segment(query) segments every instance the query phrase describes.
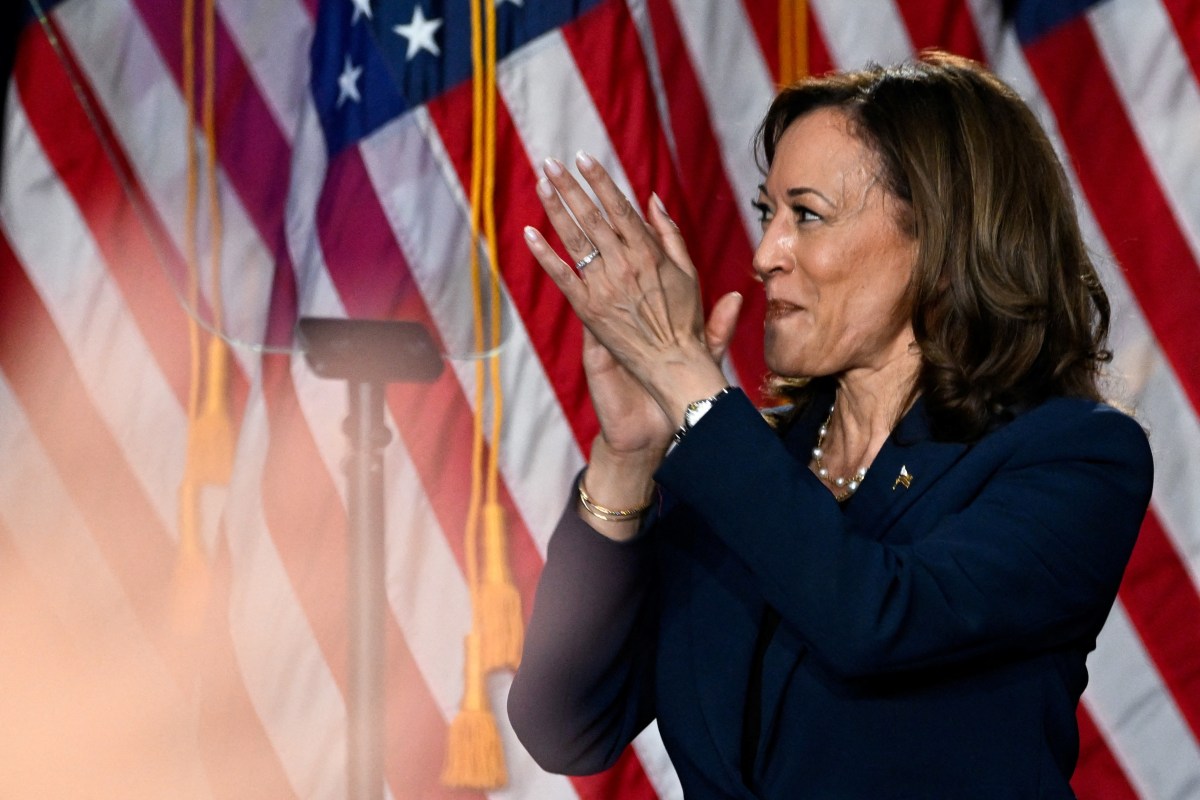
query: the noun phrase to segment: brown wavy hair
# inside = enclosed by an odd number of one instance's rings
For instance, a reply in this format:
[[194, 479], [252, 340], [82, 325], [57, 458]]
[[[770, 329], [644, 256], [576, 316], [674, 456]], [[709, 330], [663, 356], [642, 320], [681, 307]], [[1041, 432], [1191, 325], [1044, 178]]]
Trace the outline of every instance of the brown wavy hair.
[[[1102, 364], [1112, 359], [1105, 346], [1111, 308], [1080, 231], [1067, 178], [1048, 138], [1030, 109], [1012, 89], [974, 61], [937, 51], [926, 51], [914, 62], [809, 78], [782, 90], [769, 109], [756, 138], [761, 167], [769, 168], [784, 130], [798, 118], [818, 108], [836, 108], [846, 115], [851, 130], [879, 158], [879, 180], [903, 204], [897, 223], [918, 240], [918, 254], [909, 293], [913, 330], [923, 361], [912, 395], [922, 394], [937, 439], [971, 442], [1021, 411], [1055, 395], [1101, 399], [1098, 381]], [[767, 388], [802, 407], [813, 387], [793, 378], [770, 376]]]

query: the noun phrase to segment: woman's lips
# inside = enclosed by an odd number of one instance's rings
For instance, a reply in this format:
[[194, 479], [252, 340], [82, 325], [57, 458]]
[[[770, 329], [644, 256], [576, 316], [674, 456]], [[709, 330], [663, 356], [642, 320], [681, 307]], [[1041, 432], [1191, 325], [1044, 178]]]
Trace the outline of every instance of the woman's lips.
[[801, 309], [802, 307], [787, 301], [777, 299], [773, 299], [768, 301], [765, 314], [765, 320], [770, 321], [780, 319], [792, 313]]

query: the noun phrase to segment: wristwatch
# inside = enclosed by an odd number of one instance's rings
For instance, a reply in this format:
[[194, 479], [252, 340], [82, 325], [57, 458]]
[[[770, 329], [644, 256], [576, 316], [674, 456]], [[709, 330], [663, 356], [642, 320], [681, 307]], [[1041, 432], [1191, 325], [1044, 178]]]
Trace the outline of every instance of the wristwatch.
[[731, 391], [731, 387], [725, 387], [714, 395], [689, 403], [685, 409], [683, 423], [676, 432], [673, 438], [674, 443], [680, 442], [690, 429], [695, 426], [719, 398]]

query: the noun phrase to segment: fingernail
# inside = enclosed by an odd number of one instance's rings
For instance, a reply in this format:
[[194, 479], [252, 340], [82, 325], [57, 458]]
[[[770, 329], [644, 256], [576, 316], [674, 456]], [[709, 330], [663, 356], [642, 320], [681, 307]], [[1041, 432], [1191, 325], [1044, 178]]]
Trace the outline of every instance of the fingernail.
[[590, 168], [596, 163], [592, 156], [583, 150], [579, 150], [576, 155], [576, 162], [579, 167], [586, 170]]
[[652, 192], [651, 198], [658, 211], [669, 220], [670, 216], [667, 211], [663, 202], [656, 192]]
[[531, 226], [524, 226], [524, 236], [528, 243], [533, 243], [537, 242], [539, 236], [537, 230]]
[[564, 173], [565, 169], [562, 163], [553, 158], [547, 158], [544, 163], [544, 169], [547, 174], [554, 177], [559, 177]]
[[553, 188], [549, 181], [546, 178], [542, 178], [537, 181], [536, 187], [538, 194], [547, 199], [552, 197], [554, 193]]

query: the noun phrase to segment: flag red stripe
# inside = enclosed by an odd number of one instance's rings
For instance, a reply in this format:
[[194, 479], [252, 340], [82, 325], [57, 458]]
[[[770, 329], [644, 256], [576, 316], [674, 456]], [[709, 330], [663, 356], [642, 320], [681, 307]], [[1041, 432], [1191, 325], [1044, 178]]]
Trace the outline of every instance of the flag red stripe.
[[[21, 104], [46, 156], [83, 215], [101, 255], [161, 373], [182, 406], [186, 404], [189, 370], [187, 319], [174, 292], [171, 280], [182, 281], [185, 273], [181, 258], [164, 233], [156, 210], [132, 179], [134, 173], [78, 65], [72, 67], [101, 127], [103, 143], [94, 131], [82, 106], [78, 104], [68, 76], [40, 26], [28, 26], [22, 39], [13, 78], [18, 88]], [[60, 35], [59, 41], [69, 59], [70, 54], [68, 41]]]
[[[215, 29], [215, 46], [217, 85], [215, 95], [215, 123], [217, 156], [246, 212], [253, 221], [263, 242], [275, 260], [276, 269], [292, 269], [285, 236], [286, 228], [284, 218], [289, 185], [287, 180], [262, 180], [264, 174], [287, 176], [291, 171], [292, 150], [276, 119], [258, 90], [258, 85], [218, 14]], [[133, 0], [178, 87], [182, 87], [182, 5], [151, 0]], [[197, 27], [196, 72], [197, 102], [194, 110], [196, 126], [202, 125], [203, 64], [198, 23]], [[183, 131], [177, 131], [182, 146]]]
[[826, 43], [812, 12], [811, 6], [809, 6], [808, 35], [808, 49], [809, 73], [813, 75], [820, 75], [835, 70], [835, 65]]
[[1144, 521], [1120, 591], [1120, 596], [1130, 619], [1180, 711], [1194, 732], [1200, 735], [1200, 631], [1195, 624], [1179, 624], [1183, 620], [1200, 620], [1200, 599], [1179, 554], [1171, 543], [1152, 509]]
[[1192, 0], [1162, 0], [1177, 35], [1178, 40], [1188, 60], [1193, 79], [1200, 77], [1200, 4]]
[[1053, 111], [1083, 192], [1118, 261], [1125, 267], [1124, 273], [1162, 350], [1175, 372], [1194, 409], [1200, 409], [1200, 337], [1194, 336], [1194, 310], [1200, 307], [1200, 272], [1134, 132], [1085, 18], [1077, 18], [1025, 47], [1026, 56]]
[[246, 690], [230, 629], [231, 566], [227, 538], [221, 536], [211, 560], [211, 592], [202, 646], [195, 655], [201, 665], [202, 682], [198, 688], [198, 743], [204, 760], [206, 777], [215, 798], [297, 798], [279, 759], [278, 754], [262, 727], [262, 722]]
[[1076, 770], [1071, 781], [1071, 786], [1079, 800], [1137, 800], [1137, 795], [1123, 770], [1112, 754], [1106, 742], [1093, 721], [1085, 706], [1080, 705], [1077, 711], [1080, 739], [1079, 757]]
[[[218, 81], [216, 96], [217, 159], [274, 261], [270, 306], [266, 315], [265, 343], [278, 347], [293, 345], [293, 331], [298, 315], [294, 268], [287, 244], [285, 219], [288, 185], [286, 180], [262, 180], [263, 174], [290, 175], [293, 154], [288, 140], [258, 89], [258, 85], [218, 13], [215, 29], [215, 47]], [[177, 85], [182, 87], [182, 10], [178, 5], [158, 3], [153, 0], [137, 0], [139, 12]], [[197, 56], [196, 87], [203, 87], [202, 62]], [[196, 124], [202, 123], [202, 110], [197, 101]]]
[[938, 47], [983, 63], [986, 57], [970, 12], [965, 0], [896, 0], [898, 10], [903, 18], [914, 48], [918, 50], [930, 47]]
[[730, 291], [740, 291], [745, 300], [729, 353], [749, 396], [761, 400], [758, 389], [766, 370], [762, 349], [765, 295], [754, 280], [752, 261], [754, 247], [741, 224], [740, 204], [751, 202], [756, 186], [732, 186], [723, 166], [721, 147], [711, 123], [707, 104], [670, 0], [649, 0], [648, 4], [661, 71], [671, 82], [667, 97], [672, 130], [688, 134], [675, 136], [683, 205], [669, 209], [685, 237], [710, 302]]
[[[495, 207], [500, 266], [511, 301], [527, 326], [529, 338], [584, 453], [598, 430], [579, 360], [582, 346], [582, 329], [560, 290], [543, 272], [520, 237], [524, 226], [530, 224], [552, 237], [549, 221], [537, 200], [534, 190], [537, 178], [502, 98], [497, 99], [495, 196], [505, 199]], [[462, 123], [471, 118], [472, 86], [469, 80], [426, 105], [461, 184], [470, 187], [471, 127]]]
[[[777, 27], [779, 23], [779, 4], [757, 2], [753, 0], [745, 0], [747, 13], [751, 20], [761, 48], [768, 57], [773, 77], [778, 78], [778, 44]], [[810, 3], [805, 3], [807, 18], [807, 39], [808, 75], [821, 75], [833, 70], [835, 66]]]
[[0, 317], [6, 321], [0, 341], [0, 364], [26, 414], [31, 426], [67, 488], [112, 571], [122, 585], [148, 637], [162, 646], [169, 585], [175, 562], [171, 539], [126, 463], [102, 416], [95, 409], [63, 339], [5, 236], [0, 236]]

